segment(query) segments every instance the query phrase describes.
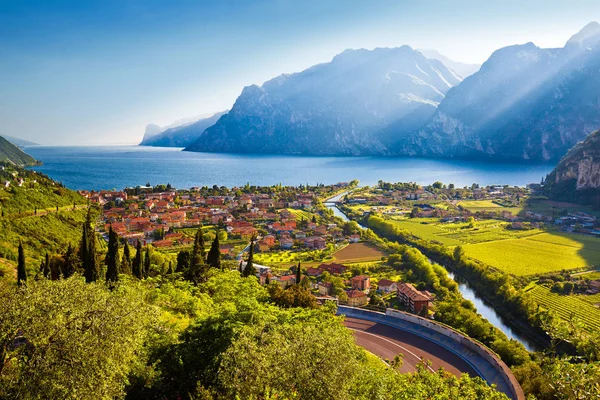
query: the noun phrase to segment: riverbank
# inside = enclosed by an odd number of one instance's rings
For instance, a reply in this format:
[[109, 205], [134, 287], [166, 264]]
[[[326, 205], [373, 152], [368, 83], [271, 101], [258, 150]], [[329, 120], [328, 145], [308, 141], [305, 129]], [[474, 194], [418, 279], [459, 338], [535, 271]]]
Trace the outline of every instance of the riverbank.
[[[409, 241], [402, 241], [402, 243], [413, 246], [421, 251], [431, 259], [446, 269], [450, 277], [458, 284], [459, 290], [464, 297], [474, 303], [479, 313], [497, 328], [510, 338], [516, 340], [525, 346], [528, 351], [540, 351], [548, 345], [548, 341], [543, 339], [527, 325], [518, 320], [515, 320], [514, 316], [507, 313], [502, 307], [495, 303], [488, 297], [484, 295], [482, 290], [477, 290], [460, 272], [443, 262], [434, 254], [428, 251], [424, 247]], [[342, 206], [332, 203], [328, 207], [334, 209], [334, 214], [346, 221], [357, 220], [349, 218], [345, 212], [350, 212]], [[365, 225], [359, 225], [364, 229], [368, 229]]]

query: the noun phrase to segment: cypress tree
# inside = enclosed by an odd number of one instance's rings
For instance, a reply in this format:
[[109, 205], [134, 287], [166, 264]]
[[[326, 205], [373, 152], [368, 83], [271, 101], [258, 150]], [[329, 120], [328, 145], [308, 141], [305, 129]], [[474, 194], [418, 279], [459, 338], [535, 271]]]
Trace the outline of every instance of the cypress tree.
[[64, 262], [62, 271], [63, 275], [64, 278], [68, 278], [74, 274], [75, 272], [75, 256], [73, 246], [69, 243], [67, 250], [64, 256]]
[[244, 277], [253, 276], [256, 274], [256, 270], [253, 264], [253, 260], [254, 246], [255, 237], [252, 237], [251, 239], [248, 257], [247, 262], [242, 274]]
[[82, 235], [78, 252], [78, 255], [81, 262], [81, 266], [84, 272], [88, 270], [87, 264], [89, 260], [87, 253], [89, 249], [88, 242], [87, 224], [84, 224], [82, 231]]
[[18, 287], [19, 286], [25, 285], [27, 280], [26, 268], [24, 251], [23, 247], [22, 242], [23, 241], [19, 240], [18, 255], [17, 278]]
[[209, 251], [207, 257], [207, 262], [210, 267], [219, 269], [221, 268], [220, 261], [220, 248], [219, 237], [219, 233], [217, 230], [215, 238], [212, 243]]
[[49, 256], [48, 252], [46, 252], [45, 257], [43, 273], [43, 276], [48, 279], [52, 278], [51, 277], [51, 272], [50, 265]]
[[145, 253], [144, 264], [144, 268], [143, 272], [144, 278], [148, 278], [149, 274], [150, 267], [151, 263], [150, 256], [150, 249], [151, 248], [147, 247]]
[[206, 254], [205, 250], [203, 233], [202, 229], [202, 225], [201, 224], [196, 233], [192, 253], [195, 255], [199, 255], [204, 261], [206, 258]]
[[200, 227], [196, 234], [192, 251], [189, 258], [189, 266], [184, 272], [184, 278], [196, 284], [200, 283], [206, 279], [206, 274], [207, 270], [202, 227]]
[[296, 278], [296, 284], [299, 285], [301, 281], [302, 276], [301, 273], [301, 263], [299, 262], [297, 267], [296, 270], [296, 275], [295, 280]]
[[99, 267], [96, 256], [96, 239], [94, 230], [92, 224], [91, 210], [89, 208], [84, 226], [84, 234], [85, 240], [82, 240], [82, 244], [86, 243], [86, 248], [84, 252], [86, 254], [82, 254], [80, 249], [80, 254], [85, 256], [82, 260], [84, 271], [84, 275], [87, 283], [94, 282], [99, 278], [100, 274]]
[[136, 253], [132, 266], [132, 274], [139, 279], [142, 279], [143, 275], [142, 274], [142, 246], [140, 241], [138, 239], [136, 247]]
[[106, 260], [107, 269], [106, 272], [106, 281], [114, 283], [118, 280], [119, 247], [118, 236], [110, 225], [109, 231], [108, 250], [107, 249]]
[[181, 273], [187, 270], [189, 267], [190, 254], [189, 251], [183, 250], [178, 253], [177, 260], [177, 264], [175, 272], [177, 272]]
[[126, 274], [131, 274], [131, 257], [130, 248], [127, 241], [125, 241], [125, 243], [123, 253], [123, 257], [121, 263], [121, 271], [119, 272]]

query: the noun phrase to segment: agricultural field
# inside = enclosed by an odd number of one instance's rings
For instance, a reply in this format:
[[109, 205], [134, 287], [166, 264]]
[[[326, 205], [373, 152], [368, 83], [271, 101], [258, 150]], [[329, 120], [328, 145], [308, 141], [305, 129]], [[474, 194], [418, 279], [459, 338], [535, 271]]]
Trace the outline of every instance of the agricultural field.
[[422, 239], [436, 241], [450, 247], [461, 245], [468, 256], [491, 265], [511, 274], [522, 276], [543, 274], [556, 271], [577, 269], [600, 264], [600, 239], [586, 236], [555, 231], [547, 231], [539, 229], [519, 230], [506, 229], [510, 224], [506, 222], [492, 219], [475, 221], [472, 225], [464, 222], [452, 223], [444, 223], [432, 218], [389, 218], [395, 225]]
[[540, 306], [555, 313], [562, 318], [569, 319], [573, 316], [579, 319], [586, 325], [586, 329], [592, 331], [596, 331], [600, 329], [600, 309], [589, 301], [585, 295], [565, 295], [552, 292], [549, 288], [532, 283], [525, 289], [527, 293], [531, 295]]
[[297, 222], [298, 222], [303, 219], [306, 221], [310, 222], [312, 219], [314, 215], [319, 223], [322, 219], [319, 215], [308, 212], [300, 209], [296, 209], [288, 208], [289, 209], [285, 209], [295, 216]]
[[422, 222], [426, 222], [421, 219], [413, 219], [418, 222], [412, 222], [413, 220], [403, 219], [405, 220], [395, 220], [393, 221], [395, 225], [410, 232], [415, 236], [428, 240], [436, 241], [448, 246], [454, 246], [462, 244], [462, 242], [451, 237], [445, 236], [449, 233], [432, 223], [419, 223]]
[[284, 267], [288, 268], [292, 265], [296, 264], [300, 261], [306, 267], [320, 264], [322, 262], [332, 262], [333, 258], [325, 252], [316, 250], [317, 251], [280, 251], [264, 253], [258, 253], [254, 254], [254, 260], [257, 264], [275, 267]]
[[461, 206], [466, 209], [473, 213], [480, 212], [501, 212], [505, 211], [509, 212], [514, 215], [518, 214], [523, 210], [523, 206], [521, 205], [517, 207], [505, 207], [495, 203], [490, 200], [467, 200], [465, 201], [460, 201], [457, 205]]
[[374, 261], [378, 261], [386, 254], [370, 244], [366, 243], [352, 243], [333, 254], [335, 262], [342, 263], [356, 263]]
[[528, 238], [486, 242], [477, 244], [471, 244], [462, 246], [467, 255], [511, 274], [522, 276], [542, 274], [557, 271], [575, 269], [600, 263], [600, 246], [591, 249], [587, 246], [573, 241], [573, 245], [566, 245], [548, 242], [548, 240], [560, 240], [549, 234], [540, 234]]

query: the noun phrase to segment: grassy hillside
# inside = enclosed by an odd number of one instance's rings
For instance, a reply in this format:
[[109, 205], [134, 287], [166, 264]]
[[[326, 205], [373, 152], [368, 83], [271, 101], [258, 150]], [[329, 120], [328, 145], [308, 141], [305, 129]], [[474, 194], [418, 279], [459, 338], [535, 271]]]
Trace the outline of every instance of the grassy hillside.
[[[87, 200], [77, 193], [63, 187], [42, 174], [13, 167], [5, 167], [0, 173], [0, 253], [0, 275], [10, 275], [16, 262], [19, 238], [23, 241], [27, 260], [28, 268], [31, 272], [38, 267], [41, 260], [47, 252], [51, 254], [64, 252], [69, 243], [74, 245], [78, 244], [82, 224], [85, 218]], [[4, 182], [9, 182], [7, 187]]]
[[34, 165], [38, 164], [37, 160], [25, 153], [16, 146], [1, 136], [0, 137], [0, 164], [4, 164], [21, 166]]

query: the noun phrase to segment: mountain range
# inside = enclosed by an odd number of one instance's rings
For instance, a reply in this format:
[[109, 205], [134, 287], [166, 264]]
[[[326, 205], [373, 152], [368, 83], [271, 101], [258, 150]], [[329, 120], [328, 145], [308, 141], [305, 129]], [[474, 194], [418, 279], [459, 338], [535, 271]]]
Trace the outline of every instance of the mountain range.
[[206, 129], [216, 123], [219, 118], [228, 111], [224, 111], [215, 114], [197, 119], [187, 120], [181, 120], [172, 124], [167, 127], [161, 127], [155, 124], [150, 124], [146, 127], [146, 131], [143, 139], [140, 145], [145, 146], [170, 147], [185, 147], [190, 145], [198, 139]]
[[19, 147], [34, 146], [40, 145], [37, 143], [33, 142], [23, 139], [7, 135], [3, 135], [4, 138], [9, 141], [13, 144]]
[[40, 163], [32, 157], [25, 153], [15, 145], [4, 138], [5, 137], [0, 136], [0, 164], [4, 163], [13, 165], [22, 166], [36, 165]]
[[379, 48], [372, 50], [347, 50], [333, 58], [331, 62], [317, 65], [299, 73], [281, 75], [259, 86], [254, 85], [244, 88], [231, 110], [205, 131], [199, 139], [185, 150], [217, 152], [308, 154], [337, 155], [388, 154], [389, 132], [385, 129], [393, 124], [407, 133], [424, 123], [444, 98], [449, 89], [461, 82], [461, 77], [437, 60], [430, 60], [408, 46], [396, 48]]
[[368, 155], [479, 158], [498, 160], [557, 161], [572, 147], [600, 127], [600, 24], [593, 21], [572, 37], [562, 48], [544, 49], [529, 43], [498, 49], [482, 66], [457, 63], [432, 50], [417, 51], [410, 47], [346, 50], [327, 63], [319, 64], [298, 73], [281, 75], [262, 84], [245, 87], [230, 111], [187, 125], [162, 130], [153, 138], [145, 138], [142, 144], [176, 146], [185, 146], [187, 151], [322, 155]]

